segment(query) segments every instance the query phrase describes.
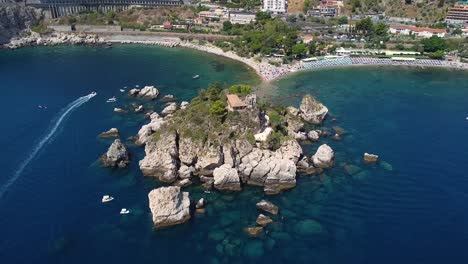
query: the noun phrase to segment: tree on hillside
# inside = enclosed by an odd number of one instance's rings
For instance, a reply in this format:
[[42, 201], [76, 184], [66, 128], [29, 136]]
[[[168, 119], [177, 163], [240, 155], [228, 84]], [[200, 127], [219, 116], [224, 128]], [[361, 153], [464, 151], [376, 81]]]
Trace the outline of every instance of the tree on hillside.
[[271, 17], [270, 13], [261, 11], [258, 11], [256, 14], [256, 19], [257, 21], [261, 21], [269, 19], [271, 19]]
[[373, 32], [376, 36], [381, 37], [387, 37], [388, 33], [388, 25], [382, 22], [379, 22], [375, 24], [373, 28]]
[[425, 53], [426, 52], [432, 52], [441, 51], [445, 50], [446, 46], [446, 44], [445, 40], [437, 36], [432, 36], [431, 38], [425, 39], [421, 41], [422, 46], [423, 45]]
[[348, 24], [348, 18], [346, 16], [342, 16], [338, 18], [338, 24], [342, 25], [347, 24]]
[[372, 20], [368, 17], [367, 17], [356, 22], [356, 26], [355, 27], [357, 31], [367, 35], [371, 33], [373, 28], [373, 24]]
[[233, 26], [231, 22], [230, 21], [226, 21], [224, 22], [223, 23], [223, 31], [227, 32], [231, 31], [231, 30]]
[[305, 55], [307, 51], [307, 47], [306, 44], [302, 43], [298, 44], [297, 44], [292, 47], [292, 53], [294, 57], [299, 58]]

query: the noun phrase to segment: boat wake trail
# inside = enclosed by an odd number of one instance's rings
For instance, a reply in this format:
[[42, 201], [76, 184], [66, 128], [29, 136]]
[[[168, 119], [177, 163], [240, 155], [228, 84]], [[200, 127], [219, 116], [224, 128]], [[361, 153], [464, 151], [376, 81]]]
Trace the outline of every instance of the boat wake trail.
[[0, 198], [2, 198], [5, 193], [14, 183], [19, 177], [23, 171], [27, 166], [36, 156], [43, 147], [47, 144], [57, 131], [60, 126], [65, 119], [71, 112], [79, 107], [88, 101], [97, 94], [93, 92], [93, 93], [79, 98], [74, 101], [61, 110], [57, 116], [52, 122], [50, 128], [33, 149], [24, 161], [20, 165], [12, 177], [8, 179], [4, 185], [0, 187]]

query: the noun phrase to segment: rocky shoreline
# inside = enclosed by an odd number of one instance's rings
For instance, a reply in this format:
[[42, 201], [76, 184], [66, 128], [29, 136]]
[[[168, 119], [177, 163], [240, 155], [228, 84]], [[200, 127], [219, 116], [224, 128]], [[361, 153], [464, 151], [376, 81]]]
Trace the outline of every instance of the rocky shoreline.
[[[137, 145], [144, 146], [145, 156], [138, 163], [143, 175], [171, 185], [173, 187], [163, 187], [152, 190], [148, 196], [155, 227], [160, 228], [187, 222], [193, 212], [203, 213], [205, 204], [203, 200], [197, 202], [195, 209], [190, 201], [190, 194], [181, 190], [185, 187], [199, 183], [206, 191], [231, 192], [240, 192], [248, 185], [261, 187], [266, 195], [275, 195], [295, 187], [298, 174], [316, 175], [334, 165], [334, 150], [326, 144], [321, 144], [315, 153], [307, 155], [301, 147], [301, 142], [319, 142], [320, 138], [330, 134], [317, 128], [308, 131], [308, 127], [321, 125], [327, 117], [328, 108], [309, 94], [304, 96], [299, 108], [292, 107], [262, 106], [253, 103], [238, 111], [229, 111], [222, 109], [222, 115], [214, 115], [211, 111], [214, 105], [227, 100], [229, 92], [218, 87], [211, 87], [201, 91], [199, 96], [188, 102], [168, 102], [160, 114], [152, 111], [145, 113], [150, 118], [150, 122], [142, 126], [134, 140]], [[130, 163], [130, 156], [125, 146], [119, 139], [115, 139], [107, 152], [100, 159], [102, 166], [117, 168], [124, 168]], [[141, 89], [130, 89], [127, 95], [130, 98], [138, 97], [142, 100], [155, 100], [160, 94], [155, 86], [146, 86]], [[271, 220], [267, 215], [260, 215], [256, 221], [258, 225], [245, 230], [249, 235], [256, 236]], [[278, 208], [264, 200], [258, 207], [269, 213], [278, 214]], [[100, 134], [100, 138], [118, 137], [118, 129], [113, 128]], [[244, 103], [253, 95], [238, 95]], [[371, 160], [376, 157], [368, 156]]]

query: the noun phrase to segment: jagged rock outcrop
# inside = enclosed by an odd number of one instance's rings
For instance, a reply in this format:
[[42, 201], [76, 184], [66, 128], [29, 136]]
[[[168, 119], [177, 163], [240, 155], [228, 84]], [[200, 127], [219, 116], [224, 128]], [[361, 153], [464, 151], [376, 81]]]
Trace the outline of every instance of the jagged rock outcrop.
[[189, 166], [194, 165], [197, 161], [198, 156], [201, 151], [203, 148], [203, 144], [204, 143], [199, 140], [194, 140], [190, 138], [180, 135], [179, 138], [179, 158], [182, 164], [184, 164]]
[[145, 156], [139, 163], [140, 168], [144, 175], [147, 176], [157, 177], [161, 182], [173, 182], [177, 179], [178, 171], [178, 160], [177, 137], [174, 132], [160, 133], [157, 139], [147, 141], [145, 148]]
[[149, 136], [150, 136], [155, 132], [159, 130], [164, 123], [164, 119], [155, 112], [151, 114], [150, 118], [151, 122], [147, 124], [142, 126], [137, 135], [136, 144], [141, 145], [145, 144], [147, 141]]
[[374, 154], [364, 153], [363, 159], [364, 161], [364, 163], [368, 163], [368, 164], [372, 163], [376, 163], [378, 160], [379, 156]]
[[76, 33], [52, 33], [49, 35], [42, 36], [34, 32], [30, 32], [30, 35], [19, 38], [12, 39], [6, 47], [13, 48], [18, 48], [26, 46], [44, 46], [67, 45], [67, 44], [74, 45], [90, 45], [103, 44], [106, 42], [105, 39], [98, 36], [94, 34]]
[[328, 168], [334, 165], [334, 152], [328, 145], [324, 144], [317, 149], [316, 153], [312, 156], [312, 160], [315, 167], [322, 168]]
[[126, 167], [129, 163], [130, 161], [129, 154], [124, 144], [121, 143], [120, 139], [115, 139], [115, 140], [111, 145], [106, 153], [101, 156], [100, 160], [103, 166], [108, 167], [117, 167], [121, 168]]
[[254, 135], [255, 140], [258, 142], [265, 142], [273, 132], [273, 129], [271, 127], [267, 127], [261, 132]]
[[251, 185], [264, 186], [264, 189], [267, 194], [276, 194], [286, 189], [293, 188], [296, 183], [296, 164], [302, 154], [302, 149], [298, 143], [294, 140], [291, 140], [284, 143], [279, 149], [274, 152], [269, 150], [264, 150], [255, 148], [241, 159], [241, 163], [239, 166], [239, 171], [244, 182], [246, 182]]
[[177, 109], [177, 103], [173, 102], [171, 103], [169, 103], [161, 112], [161, 113], [163, 116], [173, 114]]
[[21, 34], [22, 31], [31, 27], [39, 21], [41, 14], [40, 10], [22, 5], [18, 4], [10, 4], [8, 5], [0, 5], [0, 45], [10, 42], [11, 39]]
[[304, 120], [313, 124], [321, 124], [328, 112], [328, 108], [321, 103], [312, 96], [310, 95], [306, 95], [302, 100], [300, 107], [300, 111], [301, 111], [300, 115]]
[[159, 94], [159, 90], [153, 86], [146, 86], [140, 90], [137, 95], [139, 97], [147, 99], [153, 100], [157, 98]]
[[160, 228], [180, 224], [185, 222], [190, 219], [190, 204], [189, 193], [181, 191], [180, 187], [176, 186], [172, 186], [168, 187], [163, 187], [152, 190], [148, 195], [149, 201], [149, 207], [151, 211], [154, 224], [156, 228]]
[[262, 210], [271, 214], [276, 215], [279, 213], [279, 207], [270, 202], [265, 200], [262, 200], [256, 204], [257, 209]]
[[219, 190], [238, 191], [242, 190], [241, 189], [240, 180], [238, 173], [236, 169], [227, 164], [226, 164], [214, 169], [213, 173], [214, 181], [214, 187]]
[[201, 175], [211, 175], [214, 169], [222, 165], [223, 163], [223, 157], [222, 146], [207, 142], [204, 147], [199, 156], [195, 167]]
[[316, 140], [317, 142], [320, 138], [320, 136], [318, 132], [319, 131], [314, 130], [310, 131], [309, 131], [307, 135], [308, 139], [315, 142]]
[[119, 137], [119, 132], [117, 128], [111, 128], [110, 130], [103, 132], [97, 137], [101, 138], [106, 138]]
[[179, 169], [178, 172], [179, 178], [184, 179], [190, 179], [192, 176], [195, 169], [193, 166], [190, 166], [190, 167], [183, 164], [182, 164]]

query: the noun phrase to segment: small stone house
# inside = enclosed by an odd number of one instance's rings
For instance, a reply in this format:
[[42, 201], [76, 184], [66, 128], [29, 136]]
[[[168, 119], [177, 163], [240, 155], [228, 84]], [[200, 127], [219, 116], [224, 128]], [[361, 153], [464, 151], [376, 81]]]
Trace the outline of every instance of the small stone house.
[[237, 111], [242, 110], [247, 108], [247, 104], [240, 99], [236, 94], [228, 94], [227, 96], [228, 110], [231, 111]]

